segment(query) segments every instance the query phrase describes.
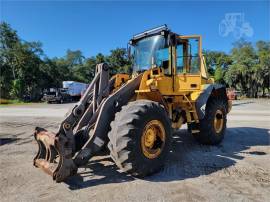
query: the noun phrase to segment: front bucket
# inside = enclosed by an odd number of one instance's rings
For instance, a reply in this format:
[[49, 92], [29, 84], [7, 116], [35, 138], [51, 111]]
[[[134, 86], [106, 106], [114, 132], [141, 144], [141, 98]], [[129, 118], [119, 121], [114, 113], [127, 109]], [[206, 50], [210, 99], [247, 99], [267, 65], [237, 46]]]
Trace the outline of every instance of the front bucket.
[[67, 142], [67, 138], [63, 137], [59, 138], [59, 136], [42, 128], [37, 127], [35, 130], [34, 136], [38, 144], [39, 149], [37, 154], [34, 159], [34, 166], [40, 168], [45, 172], [53, 177], [56, 182], [61, 182], [69, 176], [76, 174], [77, 168], [72, 159], [72, 151], [65, 146]]

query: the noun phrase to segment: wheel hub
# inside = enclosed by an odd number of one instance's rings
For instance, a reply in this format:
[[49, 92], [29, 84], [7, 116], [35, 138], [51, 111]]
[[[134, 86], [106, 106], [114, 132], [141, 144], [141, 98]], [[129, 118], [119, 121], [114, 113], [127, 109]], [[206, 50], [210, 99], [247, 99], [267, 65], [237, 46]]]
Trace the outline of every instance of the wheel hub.
[[215, 115], [214, 124], [214, 128], [216, 132], [216, 133], [220, 133], [222, 131], [224, 123], [223, 114], [224, 113], [220, 110], [217, 110]]
[[156, 139], [156, 132], [154, 128], [150, 128], [148, 129], [147, 130], [145, 136], [145, 143], [146, 147], [152, 148]]
[[161, 122], [157, 120], [153, 120], [149, 122], [148, 122], [144, 128], [143, 133], [141, 139], [141, 145], [143, 153], [146, 157], [151, 159], [155, 158], [159, 156], [164, 146], [165, 142], [165, 130]]

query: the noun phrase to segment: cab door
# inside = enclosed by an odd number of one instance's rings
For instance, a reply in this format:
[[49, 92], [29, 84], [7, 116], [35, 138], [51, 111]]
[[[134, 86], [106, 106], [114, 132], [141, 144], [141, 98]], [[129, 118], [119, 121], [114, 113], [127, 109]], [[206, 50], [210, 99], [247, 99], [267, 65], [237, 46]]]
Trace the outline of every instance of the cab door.
[[175, 48], [175, 58], [174, 78], [175, 80], [174, 85], [174, 89], [175, 93], [179, 93], [189, 91], [200, 90], [201, 84], [201, 63], [202, 59], [201, 50], [201, 37], [198, 35], [194, 35], [190, 36], [178, 36], [177, 41]]

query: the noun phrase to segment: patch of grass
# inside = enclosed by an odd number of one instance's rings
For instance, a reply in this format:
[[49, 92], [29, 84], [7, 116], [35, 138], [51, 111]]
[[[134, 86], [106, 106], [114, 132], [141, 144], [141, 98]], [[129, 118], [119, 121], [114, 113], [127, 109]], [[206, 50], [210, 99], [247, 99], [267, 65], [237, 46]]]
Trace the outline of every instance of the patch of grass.
[[26, 103], [20, 100], [16, 99], [13, 100], [0, 98], [0, 105], [4, 105], [17, 104], [24, 104]]
[[17, 99], [6, 99], [0, 98], [0, 108], [1, 106], [16, 105], [24, 105], [38, 103], [42, 103], [46, 104], [46, 102], [27, 102]]

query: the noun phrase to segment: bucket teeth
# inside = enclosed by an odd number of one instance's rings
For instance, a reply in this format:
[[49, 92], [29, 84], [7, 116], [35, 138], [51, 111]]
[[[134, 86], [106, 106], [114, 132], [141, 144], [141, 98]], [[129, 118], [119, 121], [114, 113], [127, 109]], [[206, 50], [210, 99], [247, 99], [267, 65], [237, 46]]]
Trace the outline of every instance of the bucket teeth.
[[67, 142], [67, 138], [63, 137], [59, 138], [59, 136], [42, 128], [37, 127], [35, 130], [34, 136], [38, 144], [39, 149], [37, 154], [34, 159], [34, 166], [40, 168], [45, 172], [53, 177], [56, 182], [61, 182], [66, 178], [71, 175], [76, 174], [77, 168], [72, 159], [72, 149], [64, 147]]

